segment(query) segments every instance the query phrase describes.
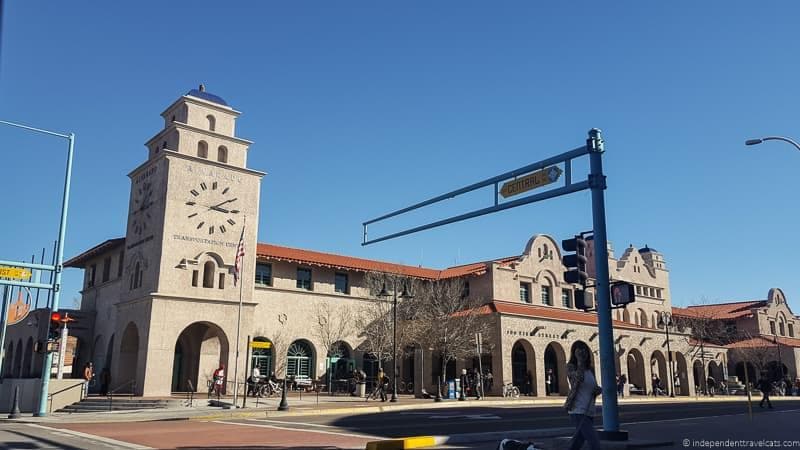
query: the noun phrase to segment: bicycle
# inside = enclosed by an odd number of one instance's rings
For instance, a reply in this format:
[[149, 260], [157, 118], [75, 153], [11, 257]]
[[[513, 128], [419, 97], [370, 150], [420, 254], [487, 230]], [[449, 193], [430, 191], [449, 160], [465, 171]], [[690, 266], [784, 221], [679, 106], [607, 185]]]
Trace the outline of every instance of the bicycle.
[[519, 398], [520, 394], [520, 392], [519, 388], [515, 386], [511, 383], [506, 383], [503, 387], [502, 393], [503, 397]]

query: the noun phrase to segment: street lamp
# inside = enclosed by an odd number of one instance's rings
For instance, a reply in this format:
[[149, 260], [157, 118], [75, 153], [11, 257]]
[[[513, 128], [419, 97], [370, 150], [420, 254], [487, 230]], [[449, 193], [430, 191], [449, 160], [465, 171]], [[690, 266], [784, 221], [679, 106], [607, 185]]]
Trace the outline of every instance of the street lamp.
[[[389, 402], [397, 402], [397, 364], [396, 360], [397, 352], [397, 301], [398, 297], [397, 292], [397, 276], [392, 276], [393, 300], [393, 354], [392, 358], [393, 370], [393, 381], [392, 396]], [[414, 297], [408, 293], [406, 283], [403, 281], [403, 291], [399, 297], [402, 299], [409, 299]], [[378, 295], [380, 297], [388, 297], [388, 293], [386, 289], [386, 283], [384, 279], [381, 291]]]
[[674, 388], [673, 361], [670, 345], [669, 329], [673, 324], [672, 315], [666, 311], [662, 311], [659, 316], [658, 326], [663, 327], [665, 331], [668, 355], [668, 367], [670, 380], [668, 384], [669, 388], [670, 397], [675, 397]]
[[[58, 311], [61, 291], [61, 279], [63, 268], [63, 254], [70, 190], [73, 158], [75, 137], [74, 133], [64, 134], [11, 122], [0, 120], [0, 124], [8, 125], [42, 134], [68, 139], [68, 150], [60, 221], [58, 235], [55, 264], [53, 268], [54, 275], [52, 284], [53, 300], [51, 312]], [[34, 415], [38, 417], [46, 416], [49, 383], [51, 374], [52, 352], [45, 352], [44, 361], [41, 377], [41, 385], [38, 410]], [[66, 350], [66, 340], [62, 338], [60, 349], [62, 356]]]
[[768, 136], [763, 138], [751, 139], [748, 140], [744, 143], [749, 146], [761, 144], [765, 141], [772, 140], [777, 140], [786, 142], [792, 145], [797, 149], [800, 150], [800, 144], [790, 138], [778, 136]]

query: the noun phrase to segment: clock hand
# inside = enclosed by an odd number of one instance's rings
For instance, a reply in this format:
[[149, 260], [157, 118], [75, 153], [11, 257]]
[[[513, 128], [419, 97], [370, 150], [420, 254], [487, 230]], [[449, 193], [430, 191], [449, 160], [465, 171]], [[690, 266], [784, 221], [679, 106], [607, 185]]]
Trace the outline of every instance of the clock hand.
[[229, 210], [222, 208], [218, 206], [213, 206], [208, 209], [212, 210], [227, 214], [227, 213], [231, 212]]
[[236, 198], [233, 198], [222, 202], [214, 206], [215, 207], [219, 207], [227, 203], [230, 203], [235, 201], [239, 199]]

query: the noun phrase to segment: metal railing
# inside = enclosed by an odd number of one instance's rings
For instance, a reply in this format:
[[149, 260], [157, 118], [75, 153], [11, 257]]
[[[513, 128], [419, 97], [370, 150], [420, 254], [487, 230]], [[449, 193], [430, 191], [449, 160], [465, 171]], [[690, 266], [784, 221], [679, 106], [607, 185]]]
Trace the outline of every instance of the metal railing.
[[84, 383], [82, 380], [81, 382], [76, 384], [52, 393], [47, 396], [48, 404], [49, 404], [48, 408], [48, 412], [52, 414], [52, 407], [53, 401], [53, 397], [64, 392], [69, 391], [78, 387], [83, 387]]
[[135, 395], [136, 389], [136, 379], [132, 379], [124, 383], [116, 388], [108, 392], [109, 406], [109, 411], [113, 410], [113, 402], [114, 394], [126, 387], [129, 386], [131, 387], [130, 393], [126, 394], [122, 394], [128, 396], [132, 399]]

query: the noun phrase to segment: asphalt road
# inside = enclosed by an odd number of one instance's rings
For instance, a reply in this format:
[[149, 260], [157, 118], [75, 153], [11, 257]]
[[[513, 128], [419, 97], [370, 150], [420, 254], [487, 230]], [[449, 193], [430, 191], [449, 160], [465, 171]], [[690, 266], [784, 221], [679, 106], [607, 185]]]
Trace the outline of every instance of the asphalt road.
[[[215, 420], [211, 421], [183, 420], [149, 422], [50, 424], [43, 426], [34, 424], [0, 423], [0, 449], [62, 449], [73, 450], [119, 448], [137, 449], [150, 448], [177, 449], [240, 449], [257, 450], [298, 449], [364, 449], [366, 442], [384, 437], [423, 435], [445, 435], [535, 430], [569, 427], [568, 419], [562, 408], [537, 406], [477, 407], [398, 411], [370, 414]], [[748, 417], [746, 402], [654, 403], [621, 405], [621, 420], [623, 427], [639, 438], [666, 437], [678, 443], [680, 439], [726, 438], [732, 436], [787, 439], [800, 434], [796, 430], [796, 423], [800, 423], [800, 400], [775, 401], [775, 411], [761, 410], [756, 403], [752, 422]], [[495, 435], [480, 442], [442, 447], [452, 449], [488, 450], [496, 447], [497, 440]], [[531, 437], [533, 441], [550, 443], [546, 437]]]
[[[391, 437], [400, 437], [418, 435], [443, 435], [571, 427], [567, 414], [561, 407], [524, 407], [510, 406], [485, 408], [477, 407], [414, 411], [403, 411], [343, 416], [323, 416], [289, 417], [275, 420], [258, 418], [259, 422], [290, 428], [332, 428], [346, 432]], [[720, 402], [673, 404], [653, 403], [620, 405], [620, 423], [647, 422], [739, 414], [747, 412], [747, 402], [743, 400], [739, 402]], [[800, 400], [786, 400], [774, 403], [778, 409], [800, 409]], [[761, 411], [756, 402], [754, 411], [757, 415]], [[602, 424], [601, 416], [597, 416], [596, 424]]]

